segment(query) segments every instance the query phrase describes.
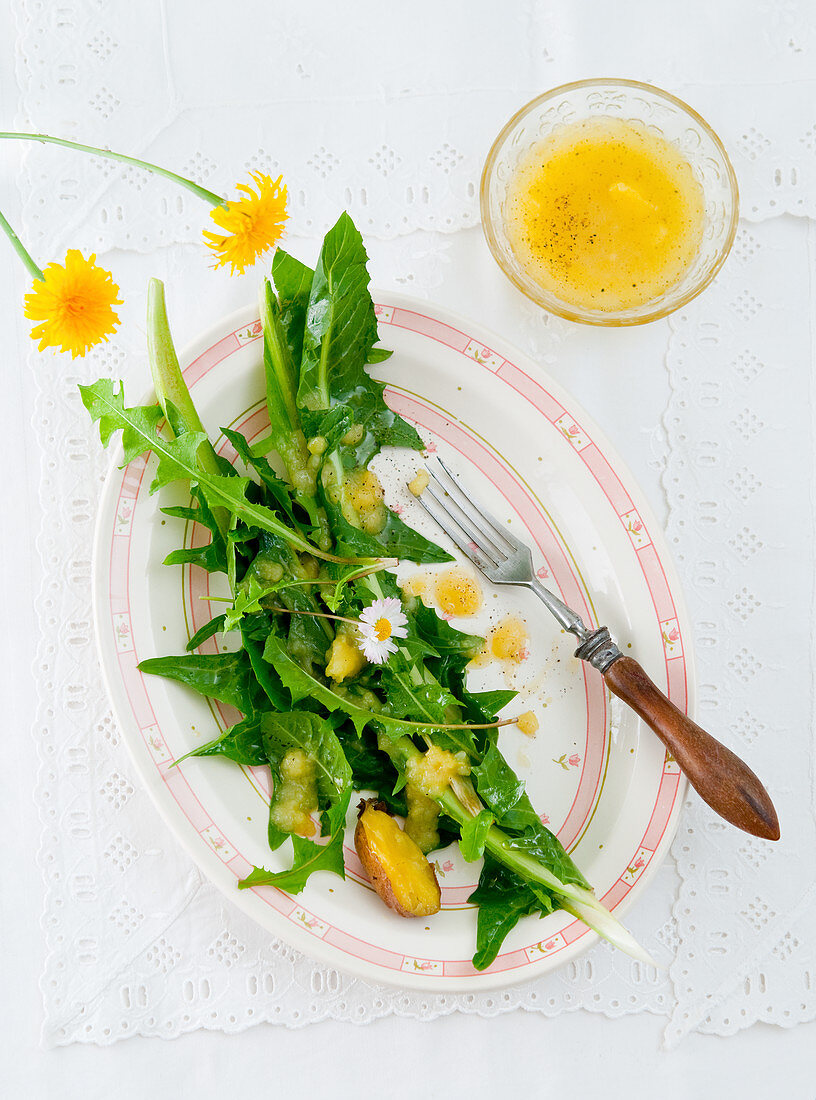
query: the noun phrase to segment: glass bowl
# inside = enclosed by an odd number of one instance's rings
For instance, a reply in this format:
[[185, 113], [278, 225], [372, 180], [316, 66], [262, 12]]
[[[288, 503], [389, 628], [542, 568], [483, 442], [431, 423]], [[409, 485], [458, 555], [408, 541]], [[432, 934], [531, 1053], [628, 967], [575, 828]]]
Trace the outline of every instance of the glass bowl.
[[[638, 325], [664, 317], [692, 300], [712, 281], [731, 249], [738, 221], [738, 185], [731, 162], [718, 136], [694, 110], [669, 93], [644, 83], [615, 79], [591, 79], [559, 86], [528, 103], [510, 119], [492, 145], [482, 175], [480, 197], [482, 224], [490, 251], [508, 278], [522, 292], [549, 312], [573, 321], [604, 326]], [[518, 167], [534, 145], [572, 123], [604, 115], [625, 121], [635, 122], [675, 145], [689, 162], [704, 192], [704, 220], [701, 248], [680, 281], [659, 296], [635, 307], [608, 311], [581, 307], [563, 300], [541, 286], [529, 275], [513, 252], [506, 229], [508, 186]]]

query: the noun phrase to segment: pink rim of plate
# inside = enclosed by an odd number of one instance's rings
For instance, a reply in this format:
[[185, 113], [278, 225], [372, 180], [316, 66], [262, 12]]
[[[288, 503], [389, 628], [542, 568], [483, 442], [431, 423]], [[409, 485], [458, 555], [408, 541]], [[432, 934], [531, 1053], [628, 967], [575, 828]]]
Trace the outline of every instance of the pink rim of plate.
[[[472, 335], [477, 327], [463, 320], [461, 329], [429, 313], [425, 304], [390, 294], [375, 307], [380, 326], [402, 328], [441, 343], [489, 371], [532, 404], [585, 465], [625, 529], [646, 584], [663, 642], [668, 696], [682, 710], [686, 710], [693, 695], [693, 672], [684, 638], [684, 614], [649, 530], [658, 529], [648, 510], [615, 472], [624, 465], [585, 414], [572, 415], [556, 386], [540, 371], [537, 378], [517, 364], [525, 357], [512, 351], [509, 358], [493, 349], [504, 342]], [[157, 777], [189, 826], [185, 833], [172, 821], [180, 840], [211, 878], [212, 869], [203, 854], [215, 853], [234, 886], [254, 865], [232, 845], [173, 761], [151, 704], [149, 679], [139, 674], [131, 629], [131, 589], [145, 580], [130, 574], [131, 521], [139, 501], [147, 497], [146, 458], [140, 456], [123, 469], [111, 469], [105, 497], [114, 496], [116, 521], [106, 545], [102, 545], [100, 523], [95, 554], [95, 574], [107, 573], [105, 599], [95, 599], [98, 637], [112, 633], [116, 644], [115, 658], [102, 649], [103, 669], [115, 705], [114, 677], [129, 701], [126, 713], [116, 710], [121, 727], [136, 725], [154, 770], [145, 774], [145, 760], [133, 757], [153, 796]], [[470, 959], [419, 959], [367, 942], [307, 911], [294, 897], [270, 886], [251, 891], [291, 926], [290, 940], [303, 950], [339, 966], [338, 953], [349, 957], [348, 967], [390, 982], [435, 990], [467, 989], [478, 978], [481, 989], [535, 976], [542, 961], [570, 957], [596, 938], [582, 922], [574, 919], [553, 936], [501, 954], [487, 970], [475, 971]], [[550, 582], [591, 622], [585, 593], [555, 532], [523, 484], [483, 442], [429, 404], [392, 387], [386, 391], [391, 407], [461, 452], [485, 476], [491, 479], [525, 524], [545, 560]], [[638, 893], [645, 872], [660, 862], [673, 835], [686, 783], [675, 762], [667, 756], [644, 834], [623, 872], [600, 899], [620, 916]], [[587, 703], [587, 723], [583, 769], [576, 796], [558, 835], [568, 847], [576, 840], [596, 800], [606, 753], [606, 693], [599, 676], [588, 676], [582, 665]], [[260, 337], [260, 322], [252, 320], [235, 328], [196, 356], [183, 371], [190, 388], [231, 355]], [[188, 570], [190, 603], [200, 617], [193, 630], [210, 617], [206, 600], [208, 577], [200, 570]], [[462, 905], [472, 886], [447, 891], [445, 906]], [[237, 427], [251, 438], [261, 427], [250, 412]], [[354, 852], [345, 850], [352, 877], [364, 880]], [[219, 452], [234, 458], [225, 440], [220, 441]], [[219, 875], [217, 884], [226, 891], [225, 875]], [[321, 951], [316, 939], [335, 950]], [[224, 709], [223, 721], [235, 719]]]

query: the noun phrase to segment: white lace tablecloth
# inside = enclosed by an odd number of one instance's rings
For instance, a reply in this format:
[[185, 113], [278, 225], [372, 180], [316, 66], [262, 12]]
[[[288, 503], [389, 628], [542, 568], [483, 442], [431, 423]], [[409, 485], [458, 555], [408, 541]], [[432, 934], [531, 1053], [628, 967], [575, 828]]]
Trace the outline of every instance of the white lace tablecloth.
[[[313, 963], [263, 933], [208, 884], [171, 839], [135, 777], [101, 688], [90, 615], [90, 553], [96, 501], [106, 462], [78, 400], [75, 384], [107, 373], [144, 388], [143, 286], [149, 273], [166, 278], [179, 342], [254, 295], [255, 275], [237, 281], [209, 270], [196, 242], [206, 214], [201, 204], [140, 172], [38, 146], [3, 158], [19, 167], [23, 238], [43, 264], [70, 245], [102, 252], [125, 290], [122, 328], [112, 343], [82, 362], [31, 354], [40, 390], [32, 423], [41, 449], [44, 524], [39, 546], [47, 579], [38, 606], [42, 636], [36, 671], [41, 703], [35, 734], [43, 763], [36, 790], [44, 827], [40, 859], [48, 889], [43, 924], [50, 953], [42, 983], [47, 1043], [108, 1042], [133, 1034], [172, 1036], [200, 1027], [236, 1031], [263, 1020], [298, 1026], [329, 1017], [361, 1022], [390, 1013], [427, 1018], [456, 1011], [492, 1015], [519, 1007], [549, 1015], [580, 1008], [613, 1016], [644, 1010], [665, 1015], [669, 1044], [693, 1029], [725, 1035], [760, 1020], [787, 1025], [816, 1016], [815, 902], [816, 844], [812, 777], [814, 488], [811, 318], [814, 239], [810, 221], [775, 215], [816, 215], [816, 17], [803, 4], [719, 5], [713, 31], [704, 3], [667, 8], [632, 41], [615, 32], [615, 22], [639, 5], [555, 5], [509, 4], [499, 18], [492, 3], [309, 5], [241, 4], [240, 33], [223, 34], [224, 6], [211, 3], [133, 4], [67, 0], [57, 9], [36, 0], [18, 0], [18, 128], [49, 131], [152, 158], [224, 191], [254, 168], [284, 173], [291, 188], [293, 249], [310, 258], [324, 226], [346, 206], [370, 240], [375, 283], [434, 297], [488, 322], [533, 354], [587, 405], [657, 496], [660, 470], [669, 532], [695, 627], [702, 721], [750, 761], [774, 793], [784, 833], [778, 846], [755, 841], [723, 825], [695, 798], [689, 801], [672, 855], [628, 923], [665, 969], [645, 969], [603, 945], [549, 978], [498, 993], [453, 997], [417, 996], [376, 987]], [[597, 333], [544, 316], [512, 292], [487, 255], [477, 230], [479, 172], [488, 144], [507, 116], [530, 96], [563, 80], [612, 72], [654, 80], [692, 102], [720, 131], [738, 167], [744, 218], [732, 256], [712, 289], [672, 320], [641, 331]], [[662, 419], [643, 420], [657, 393]]]

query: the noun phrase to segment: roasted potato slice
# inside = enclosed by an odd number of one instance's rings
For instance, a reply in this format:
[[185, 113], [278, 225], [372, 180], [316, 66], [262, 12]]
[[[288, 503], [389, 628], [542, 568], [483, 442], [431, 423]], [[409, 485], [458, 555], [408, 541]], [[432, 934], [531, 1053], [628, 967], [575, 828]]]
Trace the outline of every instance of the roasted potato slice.
[[425, 917], [438, 912], [441, 904], [441, 894], [434, 867], [428, 861], [415, 841], [405, 833], [398, 823], [387, 811], [384, 803], [373, 800], [360, 802], [357, 826], [355, 832], [355, 846], [362, 865], [377, 892], [386, 905], [403, 917]]

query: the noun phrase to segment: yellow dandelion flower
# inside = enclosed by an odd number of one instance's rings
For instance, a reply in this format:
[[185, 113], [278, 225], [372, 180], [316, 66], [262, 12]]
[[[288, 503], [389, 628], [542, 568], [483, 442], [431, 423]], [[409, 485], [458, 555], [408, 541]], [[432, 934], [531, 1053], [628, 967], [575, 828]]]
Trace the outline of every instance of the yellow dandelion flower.
[[215, 207], [210, 213], [211, 218], [224, 233], [204, 231], [205, 240], [217, 258], [215, 268], [230, 263], [232, 274], [243, 274], [246, 268], [254, 264], [257, 258], [280, 241], [288, 215], [286, 208], [288, 194], [280, 176], [275, 180], [259, 171], [250, 173], [257, 190], [246, 184], [237, 185], [237, 191], [243, 193], [243, 197]]
[[39, 351], [52, 347], [71, 352], [72, 357], [82, 356], [91, 347], [109, 337], [115, 330], [120, 318], [111, 307], [122, 303], [118, 296], [119, 288], [113, 281], [111, 273], [95, 264], [96, 256], [92, 255], [86, 260], [78, 250], [72, 249], [67, 252], [64, 266], [53, 262], [45, 268], [42, 279], [35, 278], [31, 292], [25, 296], [25, 316], [41, 323], [31, 330], [32, 339], [39, 340]]

